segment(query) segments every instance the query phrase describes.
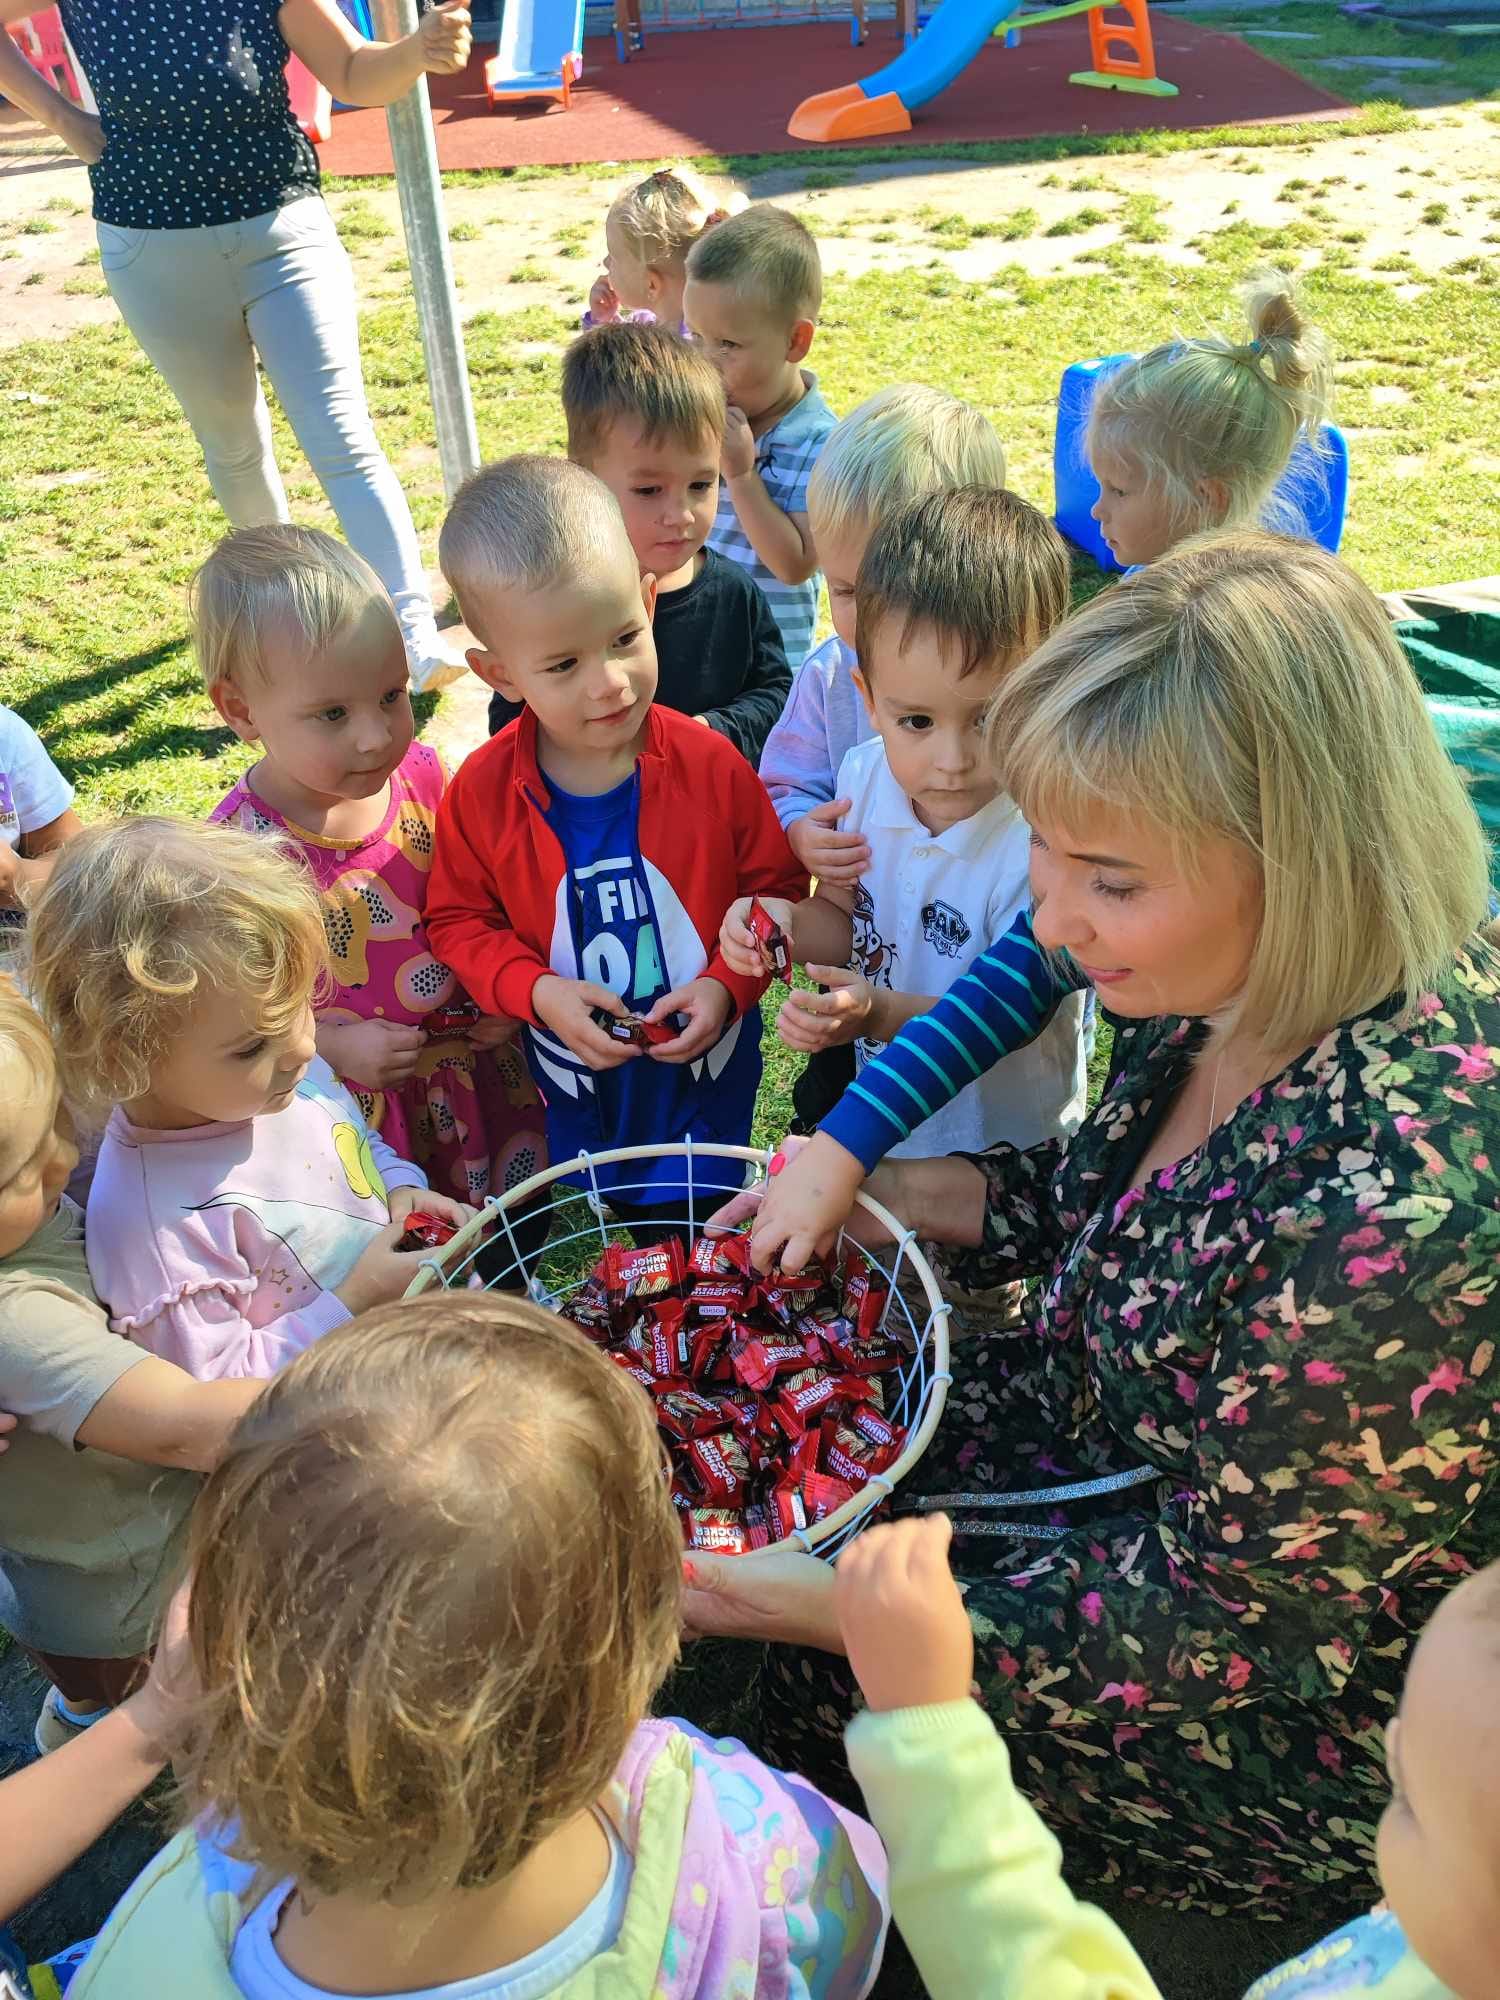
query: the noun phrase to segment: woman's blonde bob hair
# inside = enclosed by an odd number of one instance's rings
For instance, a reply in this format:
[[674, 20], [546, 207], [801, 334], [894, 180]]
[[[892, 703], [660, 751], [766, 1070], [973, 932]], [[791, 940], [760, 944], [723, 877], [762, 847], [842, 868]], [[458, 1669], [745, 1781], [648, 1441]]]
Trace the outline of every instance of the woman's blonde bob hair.
[[300, 856], [290, 844], [216, 825], [144, 816], [94, 825], [66, 844], [34, 906], [29, 924], [27, 985], [50, 1028], [69, 1101], [95, 1114], [145, 1093], [154, 1067], [180, 1032], [186, 1012], [205, 991], [230, 990], [255, 998], [260, 1029], [270, 1037], [285, 1033], [329, 969], [320, 900]]
[[186, 1810], [232, 1830], [233, 1848], [268, 1883], [290, 1876], [304, 1892], [419, 1905], [451, 1890], [486, 1887], [512, 1872], [541, 1841], [599, 1798], [678, 1651], [682, 1546], [648, 1398], [577, 1330], [530, 1302], [444, 1291], [375, 1309], [318, 1341], [275, 1378], [239, 1424], [192, 1517], [190, 1643], [200, 1694], [174, 1755]]
[[1395, 998], [1409, 1006], [1451, 975], [1454, 951], [1484, 920], [1488, 899], [1484, 837], [1459, 775], [1439, 745], [1414, 676], [1377, 598], [1339, 559], [1310, 544], [1249, 531], [1198, 537], [1096, 598], [1073, 616], [1000, 686], [987, 719], [987, 745], [1002, 785], [1032, 823], [1077, 834], [1103, 810], [1165, 828], [1189, 868], [1206, 838], [1229, 840], [1253, 856], [1262, 878], [1263, 914], [1237, 1016], [1273, 1054], [1308, 1048], [1338, 1023]]

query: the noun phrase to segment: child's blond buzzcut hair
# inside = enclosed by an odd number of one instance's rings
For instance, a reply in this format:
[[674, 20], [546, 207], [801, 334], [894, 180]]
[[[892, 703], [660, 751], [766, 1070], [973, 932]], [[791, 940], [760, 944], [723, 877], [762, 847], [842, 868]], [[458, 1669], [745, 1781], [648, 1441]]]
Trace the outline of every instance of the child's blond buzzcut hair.
[[485, 630], [487, 596], [496, 588], [546, 589], [579, 572], [593, 573], [612, 553], [636, 568], [617, 499], [593, 473], [569, 460], [536, 454], [520, 454], [480, 467], [457, 492], [439, 535], [439, 561], [468, 625], [488, 646], [497, 636]]
[[930, 626], [958, 655], [961, 677], [991, 663], [1012, 662], [1039, 644], [1065, 616], [1069, 603], [1070, 559], [1059, 532], [1039, 510], [1006, 489], [967, 487], [922, 495], [885, 516], [869, 541], [855, 583], [856, 647], [861, 674], [871, 686], [874, 644], [882, 628], [899, 619], [903, 648], [916, 628]]
[[805, 225], [792, 213], [768, 203], [757, 203], [719, 223], [698, 239], [688, 255], [687, 276], [695, 282], [726, 286], [788, 328], [799, 321], [817, 321], [822, 299], [822, 267], [816, 241]]
[[532, 1303], [443, 1290], [368, 1312], [295, 1358], [242, 1419], [193, 1511], [189, 1640], [201, 1693], [176, 1760], [187, 1809], [233, 1829], [234, 1850], [270, 1882], [290, 1875], [302, 1890], [418, 1905], [453, 1889], [480, 1889], [510, 1874], [542, 1840], [599, 1799], [678, 1650], [682, 1547], [648, 1399], [575, 1329]]
[[96, 1114], [147, 1091], [153, 1069], [178, 1035], [186, 1012], [205, 991], [231, 990], [256, 996], [261, 1030], [270, 1037], [283, 1034], [313, 997], [329, 966], [320, 900], [300, 856], [290, 844], [216, 825], [145, 816], [90, 826], [62, 849], [31, 914], [27, 943], [29, 988], [50, 1029], [70, 1101]]
[[672, 442], [690, 450], [710, 441], [715, 459], [725, 431], [726, 407], [722, 379], [702, 351], [658, 323], [619, 322], [588, 329], [571, 342], [564, 358], [561, 389], [570, 457], [586, 467], [600, 453], [613, 427], [623, 421], [635, 422], [650, 445]]
[[228, 682], [242, 689], [269, 680], [277, 663], [297, 665], [325, 649], [373, 607], [384, 611], [397, 638], [401, 631], [390, 597], [372, 568], [348, 545], [323, 531], [281, 523], [235, 530], [223, 537], [195, 574], [188, 591], [196, 657], [206, 689]]
[[[23, 1101], [55, 1100], [59, 1090], [55, 1054], [43, 1020], [10, 977], [0, 972], [0, 1100], [13, 1115]], [[0, 1191], [7, 1185], [27, 1162], [12, 1155], [13, 1135], [6, 1121], [0, 1124]]]
[[1206, 838], [1228, 839], [1251, 856], [1263, 879], [1264, 911], [1238, 1015], [1271, 1055], [1307, 1048], [1338, 1023], [1400, 995], [1407, 1005], [1451, 976], [1452, 953], [1483, 920], [1488, 898], [1484, 837], [1460, 776], [1439, 745], [1414, 676], [1376, 596], [1338, 559], [1305, 542], [1242, 530], [1195, 538], [1088, 603], [1002, 685], [988, 720], [988, 748], [1001, 782], [1029, 821], [1080, 831], [1101, 808], [1163, 827], [1190, 869]]
[[1004, 449], [990, 421], [970, 405], [939, 390], [916, 384], [896, 384], [876, 392], [837, 425], [820, 452], [807, 488], [807, 506], [814, 536], [832, 538], [872, 531], [887, 514], [923, 494], [964, 486], [1003, 488], [1007, 479]]
[[714, 202], [684, 168], [660, 169], [615, 196], [609, 212], [640, 262], [649, 269], [680, 271], [693, 245], [705, 231], [726, 219], [732, 211], [731, 205]]
[[[1207, 528], [1265, 525], [1295, 533], [1301, 524], [1295, 497], [1272, 496], [1300, 434], [1316, 444], [1331, 409], [1332, 363], [1327, 341], [1302, 313], [1291, 278], [1277, 271], [1262, 271], [1247, 279], [1242, 295], [1251, 338], [1238, 341], [1216, 336], [1165, 343], [1104, 376], [1095, 388], [1086, 435], [1089, 456], [1101, 447], [1137, 469], [1149, 490], [1163, 498], [1180, 536]], [[1222, 515], [1201, 488], [1209, 482], [1221, 489], [1226, 505]]]

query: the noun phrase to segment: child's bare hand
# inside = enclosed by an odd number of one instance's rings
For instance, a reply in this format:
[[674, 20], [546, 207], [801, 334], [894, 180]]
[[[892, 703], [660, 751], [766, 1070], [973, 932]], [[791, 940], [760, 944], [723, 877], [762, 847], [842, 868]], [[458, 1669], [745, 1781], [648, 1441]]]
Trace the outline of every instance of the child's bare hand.
[[[755, 978], [763, 975], [766, 969], [758, 944], [748, 929], [748, 916], [754, 897], [742, 897], [733, 902], [722, 921], [719, 942], [720, 949], [731, 970], [745, 978]], [[761, 897], [762, 906], [784, 932], [790, 933], [795, 905], [780, 898]]]
[[828, 884], [856, 883], [871, 864], [871, 852], [868, 841], [861, 833], [837, 830], [837, 821], [850, 810], [852, 801], [841, 799], [818, 806], [792, 824], [788, 831], [788, 840], [798, 861], [809, 874]]
[[16, 1427], [18, 1420], [14, 1414], [4, 1411], [0, 1411], [0, 1454], [6, 1450], [8, 1441], [7, 1434]]
[[190, 1582], [183, 1582], [169, 1602], [147, 1680], [124, 1704], [151, 1746], [166, 1760], [178, 1716], [198, 1692], [189, 1637]]
[[521, 1024], [507, 1014], [484, 1015], [465, 1031], [465, 1039], [476, 1049], [492, 1050], [506, 1045], [513, 1039]]
[[727, 483], [755, 471], [756, 458], [755, 441], [747, 416], [738, 406], [730, 405], [727, 410], [724, 439], [721, 451], [721, 474]]
[[681, 1031], [673, 1041], [660, 1044], [646, 1051], [652, 1060], [672, 1064], [687, 1063], [719, 1040], [732, 1009], [732, 996], [718, 979], [705, 975], [664, 996], [653, 1005], [646, 1019], [654, 1024], [676, 1015], [683, 1023]]
[[434, 74], [450, 74], [462, 71], [467, 64], [472, 45], [471, 15], [463, 0], [448, 0], [423, 16], [417, 30], [420, 52], [424, 70]]
[[531, 999], [538, 1017], [578, 1059], [594, 1070], [611, 1069], [636, 1058], [640, 1052], [632, 1043], [612, 1040], [590, 1017], [600, 1007], [620, 1018], [629, 1019], [629, 1010], [617, 995], [597, 984], [546, 974], [536, 981]]
[[881, 1712], [964, 1700], [972, 1692], [973, 1632], [947, 1559], [952, 1527], [946, 1515], [937, 1514], [876, 1527], [855, 1540], [838, 1559], [835, 1574], [835, 1607], [848, 1658], [871, 1710]]
[[877, 992], [864, 975], [852, 969], [808, 964], [807, 975], [829, 991], [817, 993], [795, 988], [789, 994], [778, 1016], [778, 1033], [788, 1047], [811, 1054], [826, 1048], [845, 1045], [868, 1032]]
[[621, 302], [607, 274], [601, 273], [591, 288], [588, 300], [588, 310], [591, 320], [596, 324], [609, 324], [617, 320], [620, 314]]
[[317, 1050], [340, 1077], [376, 1090], [400, 1088], [415, 1072], [427, 1041], [423, 1030], [416, 1025], [373, 1019], [349, 1022], [320, 1021], [317, 1030]]
[[389, 1196], [389, 1209], [392, 1221], [404, 1222], [411, 1213], [416, 1212], [434, 1216], [461, 1229], [478, 1213], [475, 1208], [446, 1195], [427, 1188], [416, 1188], [407, 1186], [392, 1190]]

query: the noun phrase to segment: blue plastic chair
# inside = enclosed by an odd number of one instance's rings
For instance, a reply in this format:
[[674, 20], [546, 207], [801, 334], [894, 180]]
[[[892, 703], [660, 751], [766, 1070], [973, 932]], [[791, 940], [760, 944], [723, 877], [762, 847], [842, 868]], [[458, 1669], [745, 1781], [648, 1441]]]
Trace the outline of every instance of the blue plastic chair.
[[[1091, 512], [1100, 490], [1088, 464], [1084, 443], [1094, 388], [1100, 377], [1135, 357], [1121, 354], [1069, 365], [1061, 379], [1054, 447], [1055, 521], [1061, 533], [1111, 573], [1123, 568], [1112, 555]], [[1339, 547], [1347, 508], [1349, 472], [1348, 445], [1343, 433], [1332, 424], [1323, 427], [1320, 449], [1300, 437], [1275, 493], [1291, 517], [1300, 522], [1307, 537], [1335, 553]]]

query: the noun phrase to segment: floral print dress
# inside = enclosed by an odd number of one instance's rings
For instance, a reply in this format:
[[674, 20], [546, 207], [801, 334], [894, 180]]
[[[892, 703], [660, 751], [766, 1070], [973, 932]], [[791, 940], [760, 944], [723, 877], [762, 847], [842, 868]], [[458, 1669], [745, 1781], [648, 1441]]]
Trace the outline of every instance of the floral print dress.
[[[1443, 1591], [1500, 1552], [1495, 1346], [1500, 1333], [1500, 951], [1477, 936], [1458, 957], [1446, 997], [1426, 996], [1412, 1025], [1388, 1008], [1346, 1023], [1255, 1093], [1197, 1150], [1130, 1191], [1131, 1173], [1204, 1035], [1202, 1023], [1148, 1022], [1120, 1027], [1118, 1070], [1105, 1098], [1071, 1142], [977, 1157], [990, 1185], [983, 1246], [947, 1257], [951, 1277], [973, 1290], [1019, 1275], [1042, 1275], [1021, 1328], [956, 1348], [948, 1405], [933, 1446], [897, 1498], [944, 1494], [957, 1530], [953, 1556], [977, 1638], [976, 1675], [987, 1711], [1009, 1736], [1018, 1781], [1061, 1837], [1070, 1874], [1202, 1909], [1305, 1914], [1310, 1891], [1331, 1913], [1372, 1900], [1373, 1832], [1388, 1793], [1381, 1746], [1415, 1638]], [[768, 1755], [831, 1777], [854, 1690], [843, 1661], [773, 1649], [762, 1692]], [[1149, 1483], [1087, 1500], [996, 1511], [963, 1497], [1023, 1493], [1145, 1468]]]
[[[465, 999], [452, 972], [428, 948], [424, 917], [436, 815], [448, 774], [432, 748], [414, 742], [390, 780], [388, 808], [379, 825], [361, 840], [339, 842], [289, 822], [255, 793], [246, 777], [240, 780], [210, 816], [248, 832], [277, 832], [300, 847], [320, 892], [335, 989], [318, 1004], [319, 1021], [346, 1022], [375, 1018], [422, 1027], [431, 1011]], [[398, 1088], [372, 1089], [356, 1078], [341, 1079], [358, 1100], [368, 1123], [397, 1153], [423, 1167], [432, 1188], [476, 1206], [518, 1184], [546, 1165], [545, 1114], [517, 1039], [493, 1051], [474, 1048], [462, 1037], [433, 1035], [423, 1049], [416, 1072]]]

